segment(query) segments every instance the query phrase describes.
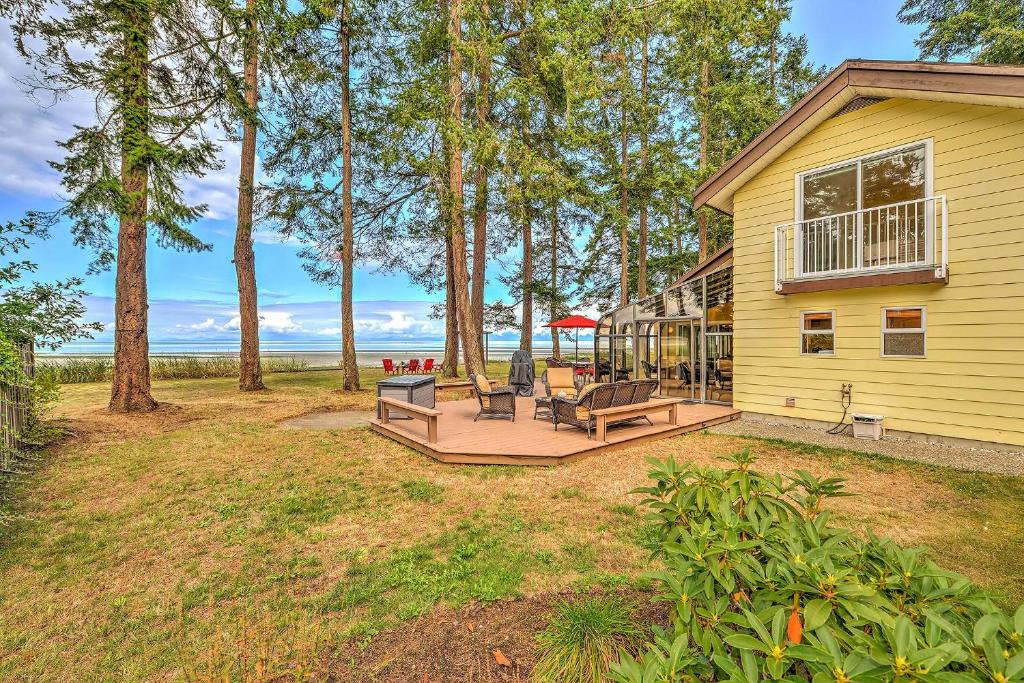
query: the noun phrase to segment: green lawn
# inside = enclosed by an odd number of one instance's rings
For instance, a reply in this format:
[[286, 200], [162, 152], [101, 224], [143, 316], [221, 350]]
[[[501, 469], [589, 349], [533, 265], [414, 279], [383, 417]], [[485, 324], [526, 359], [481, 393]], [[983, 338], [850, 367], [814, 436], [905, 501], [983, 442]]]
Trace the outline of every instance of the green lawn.
[[[836, 501], [837, 523], [933, 548], [939, 563], [967, 574], [1014, 606], [1024, 598], [1019, 558], [1024, 554], [1019, 522], [1024, 516], [1024, 495], [1017, 479], [958, 472], [796, 444], [694, 434], [549, 469], [439, 465], [364, 428], [316, 432], [283, 429], [279, 421], [314, 410], [370, 410], [377, 372], [367, 372], [365, 391], [353, 396], [336, 393], [337, 371], [268, 375], [269, 392], [242, 396], [231, 379], [158, 382], [154, 395], [165, 407], [148, 416], [126, 417], [106, 414], [107, 385], [66, 386], [57, 412], [67, 420], [73, 434], [45, 453], [37, 470], [17, 492], [16, 517], [0, 529], [0, 681], [196, 679], [237, 658], [250, 668], [263, 658], [271, 667], [318, 662], [325, 649], [347, 639], [366, 639], [443, 601], [453, 606], [572, 588], [645, 584], [638, 576], [648, 568], [648, 530], [629, 490], [643, 483], [649, 455], [710, 463], [717, 457], [751, 445], [765, 471], [803, 469], [849, 477], [849, 488], [861, 495]], [[507, 371], [496, 363], [488, 374], [499, 378]]]

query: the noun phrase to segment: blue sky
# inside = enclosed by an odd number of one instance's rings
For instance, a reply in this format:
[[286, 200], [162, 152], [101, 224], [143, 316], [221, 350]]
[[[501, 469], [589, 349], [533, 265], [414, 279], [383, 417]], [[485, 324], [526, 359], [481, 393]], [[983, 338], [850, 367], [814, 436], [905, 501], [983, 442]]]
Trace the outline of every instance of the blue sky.
[[[237, 144], [224, 144], [225, 168], [207, 177], [187, 180], [184, 190], [191, 201], [209, 204], [210, 212], [194, 226], [199, 237], [214, 245], [211, 252], [188, 255], [151, 246], [148, 274], [151, 305], [151, 337], [155, 340], [237, 340], [234, 269], [231, 263], [237, 178]], [[25, 97], [15, 79], [26, 72], [13, 48], [9, 30], [3, 25], [0, 29], [0, 99], [6, 104], [0, 112], [0, 220], [15, 220], [26, 210], [52, 207], [60, 189], [56, 175], [45, 163], [60, 153], [53, 140], [67, 138], [74, 122], [89, 122], [89, 98], [80, 97], [45, 108]], [[916, 59], [918, 27], [900, 25], [895, 18], [902, 0], [796, 0], [789, 31], [808, 35], [811, 61], [833, 67], [846, 58]], [[257, 268], [264, 339], [329, 341], [339, 339], [338, 289], [312, 283], [302, 269], [295, 245], [281, 242], [272, 234], [260, 232], [256, 241]], [[444, 293], [428, 293], [410, 283], [406, 277], [359, 268], [355, 283], [357, 342], [363, 346], [382, 341], [435, 341], [443, 338], [443, 323], [428, 318], [430, 304], [441, 299]], [[39, 263], [39, 279], [48, 280], [84, 273], [91, 255], [73, 245], [66, 229], [57, 228], [49, 241], [33, 249], [28, 257]], [[112, 322], [113, 272], [88, 276], [90, 319]], [[509, 298], [497, 281], [501, 263], [491, 263], [487, 299]], [[101, 340], [110, 339], [112, 328], [97, 337]]]

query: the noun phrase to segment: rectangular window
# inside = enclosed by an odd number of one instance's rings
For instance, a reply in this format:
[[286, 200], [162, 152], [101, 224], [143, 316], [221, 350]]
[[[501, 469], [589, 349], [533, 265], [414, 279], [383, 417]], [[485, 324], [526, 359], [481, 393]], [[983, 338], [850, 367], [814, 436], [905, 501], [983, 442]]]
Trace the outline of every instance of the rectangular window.
[[924, 307], [907, 307], [905, 308], [884, 308], [882, 316], [882, 355], [888, 357], [925, 357], [925, 334], [926, 330], [925, 311]]
[[800, 243], [802, 256], [798, 263], [801, 274], [824, 273], [861, 268], [882, 268], [926, 263], [929, 215], [926, 204], [930, 174], [928, 141], [905, 147], [798, 174], [798, 221], [801, 225]]
[[834, 311], [812, 311], [801, 313], [801, 353], [807, 355], [834, 355], [835, 347]]

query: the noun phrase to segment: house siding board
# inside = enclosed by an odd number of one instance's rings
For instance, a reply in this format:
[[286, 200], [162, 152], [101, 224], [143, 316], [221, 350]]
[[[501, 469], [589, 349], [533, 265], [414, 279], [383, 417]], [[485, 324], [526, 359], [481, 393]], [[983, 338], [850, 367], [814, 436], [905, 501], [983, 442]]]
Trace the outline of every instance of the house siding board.
[[[854, 383], [852, 412], [883, 413], [889, 429], [1024, 446], [1024, 269], [1024, 110], [997, 107], [893, 98], [825, 121], [740, 188], [734, 195], [735, 388], [733, 405], [743, 411], [831, 422], [840, 418], [839, 389], [843, 382]], [[794, 220], [795, 173], [926, 139], [933, 140], [933, 194], [947, 196], [949, 213], [949, 284], [905, 285], [781, 295], [774, 293], [774, 227]], [[882, 307], [918, 305], [927, 307], [927, 356], [923, 358], [885, 358], [880, 355]], [[822, 309], [836, 310], [836, 355], [829, 358], [800, 356], [799, 312]], [[796, 397], [796, 408], [785, 408], [786, 397]]]

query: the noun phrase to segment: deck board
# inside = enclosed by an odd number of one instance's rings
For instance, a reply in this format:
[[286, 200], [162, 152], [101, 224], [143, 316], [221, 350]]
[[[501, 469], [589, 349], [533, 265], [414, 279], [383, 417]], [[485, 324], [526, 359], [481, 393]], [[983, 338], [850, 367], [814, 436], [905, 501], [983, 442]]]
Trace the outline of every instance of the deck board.
[[550, 421], [542, 419], [534, 420], [534, 398], [518, 397], [516, 421], [482, 417], [474, 423], [478, 408], [476, 399], [439, 402], [435, 408], [442, 412], [438, 419], [438, 442], [428, 445], [426, 423], [418, 420], [393, 419], [387, 425], [374, 418], [369, 422], [375, 431], [441, 461], [455, 463], [551, 465], [697, 430], [737, 418], [740, 412], [728, 406], [704, 404], [679, 404], [677, 423], [669, 423], [667, 414], [652, 415], [653, 426], [641, 421], [608, 428], [608, 442], [588, 439], [585, 431], [562, 424], [556, 432]]

